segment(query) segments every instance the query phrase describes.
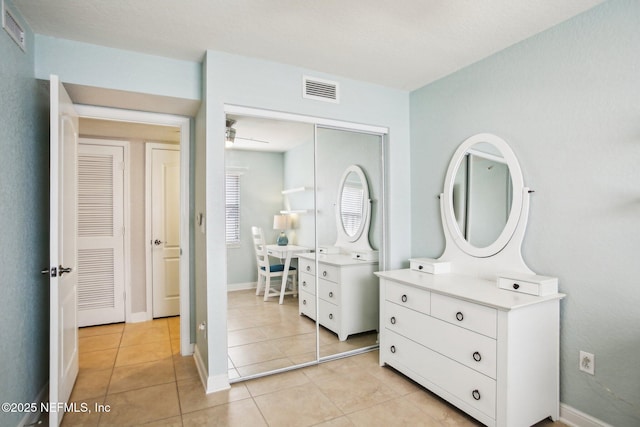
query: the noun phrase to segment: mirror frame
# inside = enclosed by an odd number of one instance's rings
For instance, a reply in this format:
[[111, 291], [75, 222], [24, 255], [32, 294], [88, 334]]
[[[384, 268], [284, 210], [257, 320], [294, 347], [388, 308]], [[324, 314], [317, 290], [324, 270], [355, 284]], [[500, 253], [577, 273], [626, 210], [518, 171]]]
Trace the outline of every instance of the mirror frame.
[[[371, 218], [371, 203], [369, 191], [369, 186], [367, 178], [362, 169], [356, 165], [349, 165], [346, 169], [342, 176], [339, 186], [339, 191], [337, 196], [336, 211], [336, 225], [338, 236], [338, 242], [335, 246], [340, 246], [340, 242], [346, 242], [351, 243], [358, 242], [362, 237], [366, 229], [367, 236], [365, 236], [368, 243], [368, 235]], [[358, 229], [352, 237], [345, 231], [342, 219], [342, 196], [347, 178], [352, 172], [357, 174], [363, 185], [364, 190], [362, 212], [363, 217]]]
[[[514, 234], [523, 211], [523, 197], [524, 183], [521, 169], [514, 153], [507, 143], [501, 138], [495, 135], [487, 133], [480, 133], [472, 136], [465, 140], [457, 149], [452, 158], [447, 170], [444, 186], [443, 197], [443, 207], [444, 231], [449, 233], [459, 248], [470, 256], [483, 258], [492, 256], [504, 249]], [[453, 207], [453, 188], [456, 175], [461, 164], [467, 152], [476, 144], [481, 142], [493, 145], [502, 155], [509, 169], [512, 182], [513, 194], [510, 212], [504, 228], [496, 240], [488, 246], [480, 248], [474, 246], [465, 239], [458, 226]]]

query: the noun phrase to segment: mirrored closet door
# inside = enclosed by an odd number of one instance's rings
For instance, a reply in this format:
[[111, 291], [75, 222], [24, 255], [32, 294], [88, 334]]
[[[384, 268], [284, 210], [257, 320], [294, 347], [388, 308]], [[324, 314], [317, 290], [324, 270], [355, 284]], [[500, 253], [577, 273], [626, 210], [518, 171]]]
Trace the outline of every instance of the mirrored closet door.
[[382, 268], [377, 259], [382, 243], [382, 136], [321, 127], [311, 122], [283, 120], [250, 115], [228, 114], [225, 157], [226, 175], [226, 213], [229, 377], [231, 382], [315, 363], [324, 358], [347, 352], [356, 352], [376, 345], [377, 334], [378, 288], [372, 272]]
[[378, 280], [373, 273], [382, 269], [381, 255], [383, 232], [383, 188], [382, 135], [372, 134], [318, 126], [316, 133], [316, 183], [318, 252], [316, 269], [319, 331], [319, 357], [323, 358], [342, 353], [355, 351], [377, 345], [379, 294]]

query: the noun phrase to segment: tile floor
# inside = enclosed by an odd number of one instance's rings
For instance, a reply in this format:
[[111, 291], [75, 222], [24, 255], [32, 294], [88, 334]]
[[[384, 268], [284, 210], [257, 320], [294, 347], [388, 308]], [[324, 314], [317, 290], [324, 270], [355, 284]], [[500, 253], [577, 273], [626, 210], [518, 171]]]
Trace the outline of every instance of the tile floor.
[[[87, 404], [92, 409], [95, 404], [110, 405], [111, 412], [69, 413], [63, 419], [63, 426], [239, 426], [243, 427], [266, 426], [386, 426], [476, 426], [476, 422], [437, 397], [391, 369], [379, 367], [377, 351], [367, 353], [281, 374], [234, 384], [230, 390], [206, 395], [191, 357], [181, 357], [178, 352], [179, 324], [178, 317], [136, 324], [119, 324], [80, 329], [80, 371], [72, 396], [72, 401]], [[555, 425], [547, 420], [538, 426]]]

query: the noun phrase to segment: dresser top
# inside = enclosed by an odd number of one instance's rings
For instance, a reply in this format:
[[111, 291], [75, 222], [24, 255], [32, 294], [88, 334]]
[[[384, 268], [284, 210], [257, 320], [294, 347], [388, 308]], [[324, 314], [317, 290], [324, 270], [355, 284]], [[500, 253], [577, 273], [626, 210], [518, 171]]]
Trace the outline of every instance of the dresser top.
[[542, 296], [536, 296], [498, 288], [497, 281], [486, 280], [473, 277], [455, 274], [430, 274], [406, 269], [379, 272], [374, 273], [381, 278], [393, 280], [410, 286], [472, 302], [495, 308], [499, 310], [507, 311], [552, 300], [564, 299], [565, 294], [559, 293]]
[[318, 262], [339, 266], [354, 266], [359, 265], [378, 264], [378, 260], [367, 260], [355, 259], [349, 254], [325, 254], [307, 253], [299, 254], [297, 257], [311, 260], [315, 260], [316, 256], [318, 257]]

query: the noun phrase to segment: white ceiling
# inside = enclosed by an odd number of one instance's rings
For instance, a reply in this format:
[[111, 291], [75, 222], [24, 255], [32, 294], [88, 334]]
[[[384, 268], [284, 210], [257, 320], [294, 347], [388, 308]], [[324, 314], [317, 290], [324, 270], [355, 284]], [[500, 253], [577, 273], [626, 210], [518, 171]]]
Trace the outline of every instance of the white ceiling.
[[318, 0], [148, 0], [142, 1], [120, 0], [13, 0], [35, 33], [186, 60], [200, 61], [206, 49], [217, 50], [286, 63], [328, 73], [406, 90], [413, 90], [477, 61], [572, 17], [598, 4], [604, 0]]

